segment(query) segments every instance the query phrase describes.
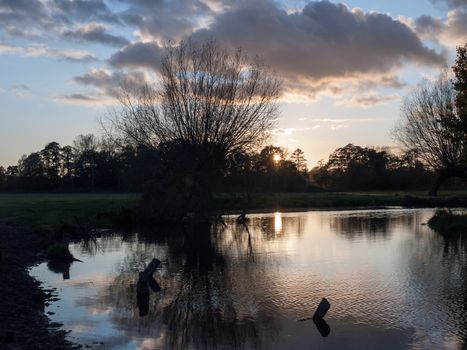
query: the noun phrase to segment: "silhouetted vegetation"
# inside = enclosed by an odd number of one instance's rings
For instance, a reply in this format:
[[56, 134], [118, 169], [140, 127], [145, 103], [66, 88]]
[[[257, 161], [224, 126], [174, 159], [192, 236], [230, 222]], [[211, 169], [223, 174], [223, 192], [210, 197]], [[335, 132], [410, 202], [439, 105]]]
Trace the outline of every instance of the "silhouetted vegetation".
[[467, 214], [455, 214], [450, 211], [440, 210], [428, 221], [428, 225], [434, 230], [440, 233], [445, 234], [463, 234], [467, 233]]
[[[179, 203], [184, 202], [176, 197], [187, 195], [181, 180], [187, 181], [185, 170], [201, 161], [194, 153], [186, 150], [193, 147], [177, 143], [163, 144], [154, 149], [145, 147], [121, 146], [104, 139], [99, 139], [93, 135], [79, 135], [71, 146], [61, 146], [56, 142], [50, 142], [40, 151], [22, 156], [17, 165], [9, 167], [5, 170], [0, 166], [0, 192], [91, 192], [101, 191], [124, 192], [144, 192], [151, 187], [153, 196], [158, 196], [160, 190], [169, 191], [172, 195], [169, 199]], [[289, 154], [285, 148], [269, 145], [257, 152], [233, 152], [224, 160], [225, 164], [221, 169], [213, 166], [210, 176], [200, 176], [196, 183], [209, 182], [212, 193], [301, 192], [327, 190], [325, 191], [400, 190], [427, 188], [435, 175], [410, 151], [397, 155], [388, 148], [361, 147], [349, 144], [334, 151], [325, 164], [322, 160], [319, 165], [308, 171], [303, 151], [298, 149]], [[463, 181], [450, 181], [453, 186], [463, 186]]]
[[54, 243], [48, 247], [47, 250], [47, 258], [51, 260], [60, 261], [70, 261], [75, 260], [73, 256], [66, 245], [62, 243]]
[[456, 64], [453, 68], [455, 77], [451, 81], [445, 71], [435, 82], [426, 82], [418, 87], [414, 92], [405, 99], [402, 109], [402, 118], [395, 131], [395, 137], [406, 149], [416, 154], [420, 160], [437, 174], [430, 191], [430, 195], [436, 195], [441, 184], [452, 177], [467, 178], [467, 48], [467, 44], [463, 47], [458, 47]]
[[429, 185], [431, 180], [432, 174], [415, 155], [414, 152], [409, 151], [400, 155], [393, 154], [388, 148], [378, 148], [362, 147], [351, 144], [345, 146], [337, 149], [330, 155], [327, 163], [321, 162], [321, 164], [311, 170], [310, 175], [311, 184], [317, 187], [330, 190], [388, 190], [399, 189], [422, 188]]

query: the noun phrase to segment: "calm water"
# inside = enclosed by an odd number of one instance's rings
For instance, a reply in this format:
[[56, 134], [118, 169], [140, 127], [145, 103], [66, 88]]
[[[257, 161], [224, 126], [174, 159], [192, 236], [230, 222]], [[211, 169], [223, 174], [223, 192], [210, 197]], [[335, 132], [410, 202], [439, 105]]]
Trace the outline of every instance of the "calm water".
[[[74, 262], [68, 271], [60, 267], [42, 264], [32, 269], [31, 274], [49, 286], [57, 287], [60, 299], [45, 310], [55, 313], [50, 317], [55, 321], [64, 323], [64, 329], [71, 330], [70, 340], [101, 349], [216, 349], [446, 349], [467, 349], [467, 244], [465, 239], [446, 240], [423, 225], [435, 211], [431, 210], [405, 210], [338, 211], [264, 214], [252, 216], [247, 230], [227, 216], [227, 227], [207, 232], [198, 232], [183, 236], [169, 230], [139, 233], [128, 235], [112, 234], [89, 241], [70, 244], [72, 253], [84, 262]], [[162, 290], [150, 294], [149, 307], [138, 307], [135, 284], [138, 274], [154, 256], [163, 262], [154, 277]], [[311, 316], [322, 297], [326, 297], [332, 305], [324, 324], [317, 325], [311, 320], [298, 323], [298, 319]]]

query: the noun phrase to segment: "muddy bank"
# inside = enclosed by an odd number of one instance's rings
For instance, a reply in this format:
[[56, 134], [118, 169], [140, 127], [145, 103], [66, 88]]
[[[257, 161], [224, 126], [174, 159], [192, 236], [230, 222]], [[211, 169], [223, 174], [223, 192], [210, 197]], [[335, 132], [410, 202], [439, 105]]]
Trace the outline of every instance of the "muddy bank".
[[0, 222], [0, 340], [1, 348], [6, 350], [19, 349], [65, 349], [76, 349], [78, 346], [72, 344], [65, 339], [66, 331], [60, 329], [58, 324], [51, 323], [44, 313], [45, 304], [52, 301], [55, 297], [54, 291], [41, 288], [41, 284], [30, 276], [27, 268], [43, 259], [43, 245], [38, 235], [25, 229], [10, 226]]

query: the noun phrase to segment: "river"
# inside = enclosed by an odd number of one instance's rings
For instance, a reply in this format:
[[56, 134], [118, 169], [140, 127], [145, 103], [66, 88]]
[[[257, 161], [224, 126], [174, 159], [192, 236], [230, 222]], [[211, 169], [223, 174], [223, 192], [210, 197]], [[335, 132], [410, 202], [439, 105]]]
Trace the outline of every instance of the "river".
[[[210, 231], [182, 233], [169, 228], [127, 233], [109, 232], [90, 239], [70, 244], [70, 251], [83, 262], [75, 262], [70, 266], [55, 266], [45, 263], [31, 268], [31, 274], [47, 286], [57, 288], [59, 300], [46, 307], [52, 320], [64, 324], [63, 329], [70, 330], [69, 340], [98, 349], [409, 349], [467, 349], [467, 239], [460, 237], [445, 238], [429, 229], [425, 222], [434, 214], [434, 209], [389, 209], [383, 210], [316, 211], [289, 213], [251, 214], [247, 226], [237, 224], [233, 216], [225, 216], [226, 226], [220, 225]], [[150, 291], [148, 300], [137, 299], [135, 283], [140, 272], [153, 258], [163, 261], [153, 276], [161, 290]], [[331, 307], [323, 322], [298, 320], [312, 316], [322, 297], [329, 299]]]

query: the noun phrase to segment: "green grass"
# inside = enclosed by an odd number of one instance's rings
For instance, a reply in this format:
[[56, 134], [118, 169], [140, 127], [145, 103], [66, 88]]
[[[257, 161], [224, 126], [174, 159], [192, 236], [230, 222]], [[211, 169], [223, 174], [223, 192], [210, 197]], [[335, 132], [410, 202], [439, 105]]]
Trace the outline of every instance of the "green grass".
[[33, 194], [0, 194], [0, 220], [5, 220], [13, 223], [26, 225], [34, 227], [56, 229], [62, 224], [72, 222], [75, 216], [79, 218], [83, 218], [98, 214], [117, 212], [122, 207], [133, 207], [138, 201], [141, 195], [132, 193], [63, 193], [59, 194], [43, 193], [35, 193]]
[[[238, 211], [245, 208], [250, 211], [285, 210], [315, 208], [319, 209], [332, 208], [348, 208], [398, 206], [419, 207], [467, 207], [467, 190], [462, 191], [442, 191], [437, 198], [427, 197], [426, 192], [418, 191], [401, 192], [391, 191], [365, 192], [322, 192], [300, 193], [253, 193], [251, 204], [246, 208], [246, 194], [219, 194], [215, 196], [217, 207], [222, 211]], [[74, 224], [74, 217], [88, 219], [99, 214], [108, 214], [117, 212], [122, 208], [134, 208], [140, 199], [140, 194], [134, 193], [39, 193], [37, 194], [0, 194], [0, 220], [22, 225], [28, 225], [39, 230], [50, 231], [56, 230], [66, 223]]]

